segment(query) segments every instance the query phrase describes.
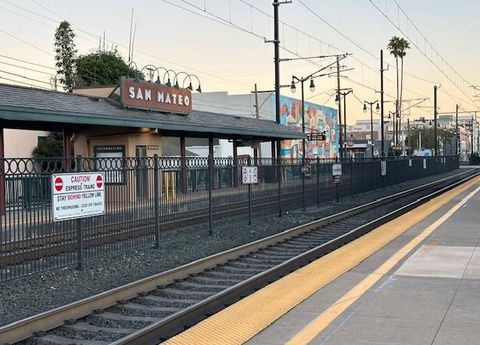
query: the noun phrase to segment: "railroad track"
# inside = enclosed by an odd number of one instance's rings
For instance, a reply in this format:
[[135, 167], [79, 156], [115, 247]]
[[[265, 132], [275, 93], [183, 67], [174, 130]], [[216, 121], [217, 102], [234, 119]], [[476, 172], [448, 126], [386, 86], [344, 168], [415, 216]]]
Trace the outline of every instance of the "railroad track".
[[0, 328], [1, 343], [44, 344], [80, 344], [84, 345], [109, 344], [154, 344], [181, 331], [186, 327], [198, 321], [286, 274], [329, 252], [412, 209], [438, 195], [480, 174], [470, 171], [398, 193], [304, 225], [299, 226], [261, 240], [241, 246], [91, 297], [14, 323]]
[[[25, 265], [35, 260], [72, 253], [77, 250], [76, 231], [70, 230], [60, 234], [51, 234], [38, 237], [0, 244], [0, 268], [11, 268], [15, 265]], [[126, 222], [116, 222], [85, 228], [84, 249], [92, 249], [118, 242], [155, 235], [154, 217], [139, 220]], [[202, 208], [194, 210], [182, 212], [175, 214], [162, 216], [162, 221], [160, 225], [162, 231], [208, 222], [209, 214], [207, 209]], [[248, 201], [243, 201], [228, 204], [219, 205], [212, 208], [212, 213], [215, 220], [247, 213]], [[261, 212], [277, 208], [276, 197], [262, 197], [251, 201], [252, 213]], [[302, 192], [293, 192], [282, 195], [282, 203], [287, 209], [293, 205], [297, 205], [302, 199]], [[327, 201], [332, 190], [320, 190], [319, 197], [321, 202]], [[306, 200], [317, 198], [317, 191], [307, 191]]]

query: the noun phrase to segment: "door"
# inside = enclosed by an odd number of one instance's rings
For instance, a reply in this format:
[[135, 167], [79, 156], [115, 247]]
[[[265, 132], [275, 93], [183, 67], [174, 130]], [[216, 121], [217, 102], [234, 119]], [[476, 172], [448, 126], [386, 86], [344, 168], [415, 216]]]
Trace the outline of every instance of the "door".
[[147, 197], [148, 193], [148, 174], [146, 158], [147, 156], [147, 147], [144, 145], [137, 145], [136, 148], [136, 195], [137, 199], [142, 199]]

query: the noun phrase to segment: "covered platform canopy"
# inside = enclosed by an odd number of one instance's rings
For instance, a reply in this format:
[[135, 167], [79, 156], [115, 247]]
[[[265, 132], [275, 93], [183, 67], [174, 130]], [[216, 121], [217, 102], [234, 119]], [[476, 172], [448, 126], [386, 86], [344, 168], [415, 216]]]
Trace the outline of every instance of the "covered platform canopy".
[[252, 140], [266, 141], [288, 139], [304, 139], [305, 135], [292, 129], [271, 121], [239, 116], [225, 115], [216, 113], [193, 111], [189, 115], [125, 108], [114, 97], [106, 98], [88, 96], [0, 84], [0, 127], [7, 128], [74, 132], [82, 129], [96, 127], [113, 128], [146, 128], [155, 129], [165, 136], [212, 137], [227, 139]]

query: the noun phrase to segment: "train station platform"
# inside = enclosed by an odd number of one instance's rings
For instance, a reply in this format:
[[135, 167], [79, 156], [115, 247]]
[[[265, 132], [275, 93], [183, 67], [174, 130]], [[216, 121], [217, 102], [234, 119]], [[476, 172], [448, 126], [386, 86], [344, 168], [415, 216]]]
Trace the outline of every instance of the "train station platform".
[[165, 342], [169, 344], [245, 344], [254, 345], [299, 344], [437, 344], [479, 344], [480, 334], [480, 178], [478, 177], [428, 202], [362, 237], [292, 273], [234, 304]]

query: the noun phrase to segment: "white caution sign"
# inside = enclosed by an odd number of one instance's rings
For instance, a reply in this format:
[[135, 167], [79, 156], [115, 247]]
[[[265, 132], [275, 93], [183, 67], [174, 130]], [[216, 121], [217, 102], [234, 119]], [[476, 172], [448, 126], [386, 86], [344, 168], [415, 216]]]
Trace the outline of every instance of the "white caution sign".
[[381, 176], [386, 176], [387, 174], [387, 162], [385, 161], [381, 161]]
[[342, 164], [340, 164], [336, 163], [338, 164], [333, 164], [332, 167], [332, 176], [341, 176], [342, 174]]
[[256, 166], [246, 166], [242, 167], [242, 183], [245, 184], [254, 184], [258, 183], [258, 167]]
[[105, 189], [104, 184], [105, 178], [103, 172], [79, 172], [75, 173], [69, 173], [52, 175], [52, 208], [53, 220], [57, 221], [95, 216], [105, 214]]

